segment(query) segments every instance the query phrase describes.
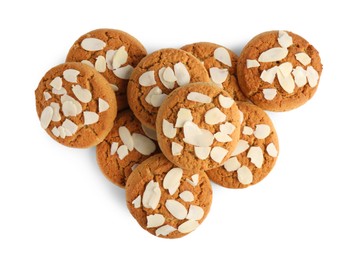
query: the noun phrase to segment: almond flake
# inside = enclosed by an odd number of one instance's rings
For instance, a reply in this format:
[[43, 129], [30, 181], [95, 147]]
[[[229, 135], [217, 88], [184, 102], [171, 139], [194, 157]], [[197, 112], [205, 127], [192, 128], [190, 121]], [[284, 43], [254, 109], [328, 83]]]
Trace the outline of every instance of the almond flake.
[[177, 119], [175, 124], [176, 125], [174, 126], [178, 128], [183, 127], [184, 123], [188, 121], [192, 122], [193, 118], [192, 113], [191, 115], [191, 110], [189, 109], [184, 108], [180, 108], [177, 114]]
[[106, 53], [106, 61], [108, 69], [113, 70], [113, 65], [112, 67], [113, 61], [113, 56], [115, 55], [116, 51], [114, 50], [108, 50]]
[[190, 92], [187, 96], [187, 98], [188, 100], [202, 103], [210, 103], [212, 102], [212, 98], [208, 96], [198, 92]]
[[223, 47], [219, 47], [215, 49], [214, 54], [214, 58], [217, 60], [230, 67], [232, 66], [231, 59], [229, 52], [224, 48]]
[[168, 171], [164, 178], [163, 183], [163, 187], [166, 189], [168, 189], [170, 195], [172, 195], [176, 192], [180, 185], [180, 182], [183, 174], [183, 170], [180, 168], [172, 168], [172, 169]]
[[260, 63], [256, 60], [247, 59], [246, 62], [247, 68], [259, 67], [260, 65]]
[[108, 102], [107, 102], [104, 100], [100, 98], [98, 100], [98, 109], [99, 113], [103, 112], [109, 109], [109, 105]]
[[284, 77], [288, 77], [292, 71], [293, 70], [293, 66], [291, 62], [285, 62], [281, 64], [278, 67], [280, 71]]
[[166, 136], [168, 138], [174, 138], [176, 136], [177, 130], [173, 125], [173, 124], [168, 121], [165, 119], [163, 119], [162, 128], [164, 136]]
[[100, 57], [99, 55], [96, 59], [95, 66], [95, 68], [97, 71], [102, 73], [105, 72], [106, 68], [106, 62], [105, 57], [100, 55]]
[[50, 106], [46, 106], [41, 113], [40, 119], [41, 125], [43, 129], [47, 129], [52, 119], [53, 115], [54, 112], [52, 107]]
[[62, 88], [62, 78], [58, 76], [56, 77], [50, 82], [50, 87], [51, 85], [54, 89], [59, 90]]
[[194, 146], [194, 150], [195, 154], [199, 159], [204, 160], [208, 158], [211, 150], [211, 147], [204, 147]]
[[215, 107], [206, 112], [204, 116], [205, 120], [205, 124], [206, 123], [210, 125], [213, 125], [221, 123], [225, 121], [226, 120], [226, 116], [219, 108]]
[[289, 74], [286, 76], [285, 77], [280, 69], [279, 70], [278, 68], [277, 73], [278, 80], [281, 86], [286, 92], [290, 94], [293, 93], [295, 87], [295, 83], [293, 78], [291, 74]]
[[143, 125], [141, 125], [142, 127], [142, 129], [146, 136], [153, 140], [156, 140], [157, 142], [157, 135], [156, 131], [147, 127]]
[[63, 78], [67, 81], [73, 83], [77, 83], [77, 77], [80, 73], [80, 71], [73, 69], [66, 69], [63, 73]]
[[139, 84], [142, 86], [151, 86], [156, 84], [155, 76], [154, 75], [154, 71], [148, 71], [144, 73], [139, 77]]
[[140, 208], [141, 206], [141, 195], [138, 195], [132, 202], [132, 203], [135, 209], [136, 208]]
[[164, 224], [165, 220], [165, 217], [163, 215], [159, 214], [152, 214], [154, 215], [150, 215], [146, 217], [147, 219], [147, 228], [158, 227]]
[[181, 155], [182, 149], [183, 151], [183, 146], [175, 142], [172, 142], [171, 147], [171, 151], [173, 156], [176, 156]]
[[58, 128], [57, 127], [53, 127], [51, 131], [54, 136], [59, 137], [60, 134]]
[[288, 52], [287, 48], [275, 47], [276, 48], [272, 48], [260, 54], [259, 58], [258, 59], [259, 62], [272, 62], [279, 61], [283, 59], [287, 56]]
[[142, 203], [144, 207], [149, 208], [156, 209], [160, 200], [161, 194], [161, 190], [160, 190], [158, 182], [154, 182], [152, 179], [146, 186], [145, 190], [143, 194]]
[[317, 86], [319, 78], [319, 74], [318, 73], [312, 66], [308, 66], [307, 69], [306, 74], [308, 81], [309, 84], [312, 88]]
[[247, 150], [249, 147], [249, 145], [247, 141], [240, 139], [237, 144], [236, 148], [235, 149], [231, 155], [231, 156], [235, 156], [240, 154]]
[[165, 225], [161, 227], [160, 227], [155, 231], [155, 235], [158, 236], [166, 236], [172, 232], [176, 231], [177, 229], [169, 225]]
[[81, 63], [91, 67], [91, 68], [95, 68], [93, 63], [88, 60], [82, 60]]
[[78, 129], [78, 127], [75, 123], [68, 119], [67, 119], [62, 123], [62, 127], [68, 130], [71, 134], [75, 134]]
[[226, 97], [221, 94], [220, 94], [218, 98], [219, 100], [220, 105], [224, 108], [229, 108], [234, 104], [234, 100], [230, 97]]
[[302, 87], [307, 84], [307, 79], [306, 74], [307, 74], [306, 70], [304, 70], [301, 66], [297, 66], [293, 71], [292, 73], [294, 77], [294, 80], [296, 84], [298, 87]]
[[275, 66], [267, 70], [263, 70], [263, 72], [261, 74], [260, 78], [265, 82], [272, 84], [275, 78], [278, 68], [279, 67]]
[[111, 84], [110, 85], [113, 91], [116, 92], [119, 90], [118, 86], [114, 84], [109, 83]]
[[226, 171], [231, 172], [236, 171], [239, 167], [240, 169], [241, 165], [237, 158], [238, 157], [232, 157], [228, 159], [223, 165]]
[[305, 66], [309, 65], [311, 63], [311, 59], [309, 55], [305, 53], [299, 53], [295, 54], [296, 59], [300, 62]]
[[157, 86], [155, 86], [155, 87], [151, 89], [148, 93], [145, 98], [145, 100], [148, 104], [152, 105], [152, 104], [151, 100], [154, 95], [158, 95], [162, 94], [162, 90]]
[[128, 54], [126, 50], [125, 51], [125, 46], [121, 46], [115, 53], [113, 56], [112, 61], [112, 65], [113, 69], [116, 69], [120, 67], [127, 62], [128, 56]]
[[188, 214], [186, 217], [187, 219], [192, 220], [199, 220], [203, 218], [204, 214], [204, 209], [199, 206], [194, 205], [190, 205], [189, 209]]
[[155, 144], [152, 140], [145, 136], [141, 134], [135, 133], [133, 133], [132, 136], [134, 147], [138, 152], [144, 155], [149, 155], [153, 153], [156, 149], [156, 145]]
[[53, 112], [52, 121], [57, 122], [61, 120], [61, 117], [59, 112], [60, 108], [60, 105], [59, 104], [55, 102], [51, 102], [50, 106], [53, 108]]
[[225, 123], [220, 125], [219, 128], [220, 132], [224, 133], [229, 135], [233, 133], [236, 128], [232, 123], [228, 122]]
[[265, 124], [260, 124], [256, 125], [256, 128], [254, 132], [255, 137], [259, 139], [264, 139], [269, 136], [269, 135], [271, 131], [270, 126]]
[[72, 90], [74, 94], [78, 100], [84, 103], [87, 103], [91, 101], [92, 99], [92, 92], [91, 94], [90, 90], [83, 88], [79, 85], [73, 85], [72, 88]]
[[252, 146], [248, 152], [247, 155], [247, 157], [251, 159], [251, 163], [253, 163], [257, 168], [261, 168], [263, 164], [264, 160], [263, 152], [261, 148], [257, 146]]
[[168, 67], [163, 71], [163, 79], [168, 82], [175, 82], [177, 79], [174, 72], [172, 68]]
[[190, 121], [186, 121], [183, 127], [183, 132], [184, 136], [183, 141], [186, 143], [196, 146], [203, 147], [207, 147], [211, 146], [214, 140], [214, 138], [213, 134], [209, 131], [205, 129], [201, 129], [194, 123]]
[[[186, 202], [190, 202], [194, 201], [194, 196], [192, 192], [188, 191], [183, 191], [183, 192], [179, 194], [179, 196], [182, 200]], [[189, 213], [188, 214], [189, 216]]]
[[128, 80], [130, 77], [132, 73], [134, 68], [130, 65], [126, 65], [126, 66], [118, 68], [114, 70], [113, 71], [114, 75], [119, 78], [126, 80]]
[[278, 41], [281, 46], [281, 47], [286, 48], [290, 47], [293, 44], [293, 40], [291, 36], [289, 36], [289, 34], [285, 31], [279, 31], [279, 34]]
[[210, 157], [213, 158], [211, 159], [218, 163], [221, 163], [224, 158], [228, 152], [229, 151], [221, 147], [217, 146], [216, 146], [214, 147], [213, 147], [210, 153]]
[[265, 99], [268, 100], [273, 100], [277, 94], [277, 90], [273, 88], [266, 88], [268, 89], [263, 89], [263, 94]]
[[63, 140], [66, 136], [66, 132], [64, 127], [63, 126], [60, 126], [58, 127], [59, 135]]
[[81, 43], [81, 47], [86, 50], [89, 51], [96, 51], [101, 50], [105, 48], [106, 44], [105, 42], [99, 39], [95, 38], [85, 38]]
[[218, 132], [214, 134], [214, 138], [219, 142], [223, 142], [223, 143], [227, 142], [231, 142], [232, 140], [232, 138], [228, 135], [224, 133], [220, 132]]
[[122, 145], [117, 149], [117, 153], [118, 155], [120, 160], [122, 160], [128, 155], [129, 151], [127, 146], [126, 145]]
[[175, 77], [176, 75], [178, 85], [181, 86], [188, 84], [190, 81], [190, 75], [187, 69], [183, 63], [181, 62], [180, 62], [174, 65], [174, 67]]
[[184, 219], [187, 215], [187, 211], [183, 204], [175, 200], [169, 199], [165, 201], [165, 206], [172, 216], [173, 215], [176, 219], [180, 220]]
[[46, 91], [44, 91], [43, 94], [45, 101], [47, 101], [52, 97], [51, 94]]
[[224, 83], [227, 78], [228, 74], [229, 74], [228, 69], [222, 69], [215, 67], [213, 67], [209, 69], [209, 71], [212, 81], [218, 84]]
[[110, 155], [114, 155], [117, 151], [118, 147], [118, 142], [114, 142], [111, 144]]
[[130, 132], [127, 127], [123, 126], [122, 126], [120, 127], [119, 127], [118, 131], [120, 138], [122, 141], [127, 147], [129, 151], [132, 151], [134, 148], [134, 142]]
[[65, 117], [72, 116], [76, 116], [77, 114], [77, 110], [75, 104], [71, 101], [65, 101], [64, 103], [63, 101], [62, 107], [62, 111]]
[[199, 222], [195, 220], [189, 220], [183, 223], [179, 226], [178, 227], [178, 231], [182, 233], [189, 233], [193, 231], [199, 226]]
[[272, 143], [271, 143], [267, 145], [266, 149], [268, 154], [272, 157], [277, 157], [278, 153], [278, 152], [274, 144]]
[[66, 89], [62, 87], [60, 90], [58, 90], [54, 88], [52, 89], [52, 93], [58, 95], [63, 95], [67, 93]]
[[65, 131], [65, 135], [68, 136], [73, 136], [73, 135], [68, 129], [63, 127], [63, 128]]
[[159, 71], [160, 72], [158, 72], [161, 83], [168, 89], [173, 89], [175, 85], [175, 82], [170, 82], [166, 81], [163, 77], [164, 72], [167, 68], [166, 67], [162, 67]]
[[194, 188], [197, 184], [198, 186], [199, 180], [199, 174], [195, 174], [191, 176], [191, 178], [192, 180], [187, 179], [187, 182], [193, 186]]
[[245, 126], [244, 126], [242, 134], [247, 135], [252, 135], [254, 131], [253, 130], [251, 127]]
[[166, 99], [167, 95], [168, 94], [159, 94], [155, 95], [152, 95], [151, 98], [151, 105], [154, 107], [160, 107], [164, 100]]
[[85, 111], [83, 112], [84, 118], [84, 125], [88, 125], [96, 123], [99, 121], [99, 115], [97, 113], [89, 111]]
[[64, 103], [68, 101], [72, 103], [76, 108], [76, 112], [75, 116], [81, 113], [82, 111], [82, 107], [80, 103], [72, 97], [66, 94], [65, 93], [62, 97], [61, 95], [62, 111], [64, 113], [63, 109], [64, 107]]
[[253, 175], [249, 168], [245, 166], [243, 166], [237, 170], [237, 175], [238, 179], [241, 184], [246, 185], [251, 184], [253, 180]]
[[242, 111], [240, 109], [239, 111], [239, 120], [240, 124], [242, 124], [244, 120], [244, 115]]

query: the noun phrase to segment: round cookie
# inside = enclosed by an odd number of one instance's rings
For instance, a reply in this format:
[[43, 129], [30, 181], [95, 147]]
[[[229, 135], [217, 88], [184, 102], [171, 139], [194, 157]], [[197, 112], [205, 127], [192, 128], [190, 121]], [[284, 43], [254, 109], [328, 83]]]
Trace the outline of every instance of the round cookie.
[[212, 189], [208, 176], [203, 172], [196, 172], [182, 169], [177, 167], [165, 158], [163, 154], [158, 154], [151, 157], [139, 165], [128, 178], [126, 186], [126, 199], [128, 209], [143, 229], [154, 235], [164, 238], [178, 238], [184, 236], [197, 228], [203, 221], [209, 212], [212, 201]]
[[137, 66], [133, 72], [128, 85], [128, 101], [131, 109], [139, 120], [148, 128], [155, 129], [155, 123], [158, 110], [162, 102], [173, 89], [187, 84], [191, 82], [208, 82], [209, 78], [208, 74], [204, 67], [199, 60], [189, 53], [179, 49], [161, 49], [145, 57]]
[[148, 138], [143, 129], [141, 124], [134, 116], [130, 110], [125, 110], [118, 114], [113, 127], [103, 142], [98, 145], [96, 149], [97, 161], [101, 170], [110, 181], [119, 186], [124, 188], [128, 177], [137, 166], [151, 155], [158, 152], [159, 150], [157, 143]]
[[196, 171], [202, 170], [206, 170], [218, 167], [228, 159], [233, 151], [238, 141], [240, 133], [239, 111], [235, 101], [231, 98], [227, 92], [210, 83], [193, 83], [183, 87], [179, 88], [175, 90], [168, 96], [159, 109], [156, 124], [158, 142], [162, 152], [169, 160], [179, 167]]
[[108, 80], [116, 95], [118, 107], [120, 111], [128, 107], [126, 93], [128, 81], [133, 69], [147, 53], [144, 47], [137, 39], [125, 32], [119, 30], [109, 29], [98, 29], [87, 33], [80, 37], [72, 46], [67, 55], [66, 62], [70, 61], [81, 62], [94, 68], [98, 71]]
[[258, 107], [252, 104], [244, 102], [238, 102], [237, 104], [241, 113], [241, 132], [240, 139], [234, 151], [224, 165], [218, 168], [210, 170], [206, 172], [210, 179], [216, 183], [225, 187], [232, 188], [244, 188], [259, 182], [267, 176], [274, 166], [278, 156], [279, 146], [277, 134], [272, 122], [266, 113]]
[[247, 101], [247, 99], [239, 88], [238, 83], [236, 72], [238, 57], [235, 53], [228, 49], [222, 46], [218, 45], [214, 43], [206, 42], [198, 42], [181, 47], [181, 49], [186, 51], [192, 54], [200, 60], [204, 65], [210, 76], [211, 82], [222, 88], [228, 92], [235, 100]]
[[117, 107], [115, 95], [106, 79], [99, 73], [95, 70], [83, 64], [74, 62], [69, 62], [57, 66], [49, 70], [41, 80], [35, 92], [36, 100], [36, 108], [42, 126], [53, 139], [60, 143], [70, 147], [83, 148], [94, 146], [101, 142], [110, 131], [112, 127], [117, 111]]
[[322, 66], [318, 51], [303, 38], [291, 32], [281, 31], [269, 31], [256, 36], [246, 45], [242, 51], [238, 62], [237, 71], [240, 88], [249, 99], [255, 104], [264, 109], [274, 111], [287, 111], [299, 107], [308, 101], [316, 92], [322, 70]]

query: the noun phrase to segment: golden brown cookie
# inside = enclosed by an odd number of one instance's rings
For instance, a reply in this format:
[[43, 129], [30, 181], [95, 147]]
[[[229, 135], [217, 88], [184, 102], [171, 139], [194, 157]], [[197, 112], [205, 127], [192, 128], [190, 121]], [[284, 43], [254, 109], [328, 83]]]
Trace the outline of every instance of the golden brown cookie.
[[274, 166], [278, 156], [279, 146], [277, 134], [272, 122], [267, 114], [260, 108], [252, 104], [244, 102], [238, 102], [237, 104], [241, 113], [241, 132], [240, 139], [234, 151], [230, 156], [230, 157], [221, 167], [207, 171], [207, 173], [210, 179], [220, 185], [230, 188], [244, 188], [259, 182], [267, 176]]
[[322, 70], [322, 66], [318, 51], [304, 39], [302, 37], [291, 32], [281, 31], [269, 31], [256, 36], [246, 45], [242, 51], [238, 62], [237, 71], [240, 88], [249, 99], [255, 104], [264, 109], [274, 111], [287, 111], [299, 107], [308, 101], [316, 92]]
[[57, 66], [49, 70], [41, 80], [35, 92], [36, 100], [36, 109], [42, 126], [53, 139], [60, 143], [70, 147], [83, 148], [94, 146], [103, 141], [105, 137], [111, 130], [117, 111], [117, 107], [115, 95], [106, 79], [99, 73], [95, 70], [83, 64], [74, 62], [69, 62]]
[[139, 165], [128, 178], [126, 186], [126, 199], [128, 209], [143, 229], [154, 235], [165, 238], [179, 238], [195, 230], [203, 221], [209, 212], [212, 201], [212, 190], [209, 179], [205, 173], [185, 170], [177, 167], [165, 158], [163, 154], [158, 154], [151, 157]]
[[203, 63], [211, 78], [211, 82], [222, 88], [226, 91], [236, 100], [247, 101], [247, 99], [239, 88], [237, 78], [236, 72], [238, 57], [235, 53], [228, 49], [222, 46], [218, 45], [214, 43], [206, 42], [198, 42], [180, 47], [184, 50], [192, 54], [196, 57]]
[[178, 87], [183, 86], [191, 82], [208, 82], [209, 78], [208, 74], [204, 67], [199, 60], [189, 53], [179, 49], [162, 49], [151, 54], [142, 59], [133, 72], [128, 85], [128, 101], [131, 109], [139, 120], [148, 128], [155, 129], [155, 123], [158, 109], [163, 101], [172, 90]]
[[125, 110], [118, 114], [114, 126], [103, 142], [98, 145], [96, 151], [97, 161], [102, 171], [107, 178], [115, 184], [121, 187], [125, 187], [126, 181], [130, 174], [137, 166], [151, 155], [158, 152], [159, 150], [157, 143], [148, 138], [143, 129], [141, 124], [134, 116], [130, 110]]
[[109, 29], [98, 29], [87, 33], [82, 36], [74, 43], [69, 52], [66, 59], [67, 62], [72, 61], [81, 62], [94, 68], [102, 74], [109, 82], [115, 93], [117, 98], [118, 110], [122, 110], [128, 107], [126, 93], [128, 81], [133, 69], [147, 53], [144, 47], [137, 39], [125, 32], [119, 30]]
[[173, 163], [182, 168], [196, 171], [201, 170], [206, 170], [218, 167], [228, 159], [233, 151], [238, 141], [240, 133], [239, 111], [235, 101], [231, 98], [227, 92], [210, 83], [193, 83], [183, 87], [179, 88], [175, 90], [168, 96], [159, 109], [156, 124], [158, 142], [162, 152]]

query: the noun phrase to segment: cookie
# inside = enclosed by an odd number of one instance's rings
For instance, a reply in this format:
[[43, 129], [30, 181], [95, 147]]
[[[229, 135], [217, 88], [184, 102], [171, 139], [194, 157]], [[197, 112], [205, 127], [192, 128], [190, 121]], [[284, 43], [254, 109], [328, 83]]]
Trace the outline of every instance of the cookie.
[[231, 98], [227, 92], [210, 83], [193, 83], [183, 87], [179, 88], [173, 91], [162, 104], [158, 112], [156, 127], [159, 145], [164, 155], [172, 162], [176, 165], [184, 169], [189, 169], [195, 171], [212, 169], [218, 167], [228, 159], [233, 151], [238, 141], [240, 133], [239, 111], [235, 101]]
[[95, 70], [83, 64], [74, 62], [69, 62], [57, 66], [49, 70], [41, 80], [35, 92], [37, 113], [40, 119], [41, 125], [52, 138], [58, 142], [69, 147], [84, 148], [94, 146], [103, 141], [105, 137], [111, 130], [117, 111], [117, 107], [115, 94], [107, 80], [99, 73]]
[[218, 87], [222, 88], [226, 91], [236, 100], [247, 101], [246, 97], [244, 95], [240, 89], [238, 83], [236, 72], [238, 57], [235, 53], [228, 49], [222, 46], [218, 45], [214, 43], [206, 42], [200, 42], [183, 46], [182, 49], [192, 54], [200, 60], [204, 65], [210, 76], [211, 82], [215, 83]]
[[144, 47], [137, 39], [125, 32], [119, 30], [109, 29], [98, 29], [87, 33], [80, 37], [73, 45], [69, 51], [66, 60], [67, 62], [72, 61], [81, 62], [96, 69], [98, 71], [108, 80], [116, 95], [118, 107], [118, 110], [123, 110], [128, 107], [126, 93], [128, 80], [134, 68], [147, 53]]
[[208, 74], [204, 67], [199, 60], [189, 53], [179, 49], [162, 49], [151, 54], [142, 59], [133, 72], [128, 85], [128, 101], [131, 109], [139, 120], [148, 128], [155, 129], [155, 123], [158, 110], [162, 102], [173, 89], [183, 86], [191, 82], [208, 82], [209, 78]]
[[130, 174], [137, 166], [151, 155], [158, 152], [159, 150], [157, 143], [151, 140], [142, 128], [141, 124], [134, 116], [130, 110], [125, 110], [118, 114], [113, 127], [110, 132], [106, 137], [104, 141], [97, 146], [96, 151], [97, 161], [101, 170], [107, 178], [115, 184], [121, 187], [125, 187], [126, 181]]
[[277, 134], [272, 122], [267, 114], [260, 108], [252, 104], [244, 102], [237, 102], [238, 106], [242, 116], [241, 118], [241, 132], [240, 139], [233, 153], [231, 154], [229, 159], [220, 167], [206, 172], [210, 179], [216, 183], [225, 187], [232, 188], [244, 188], [257, 183], [265, 178], [275, 165], [279, 151], [279, 146]]
[[143, 229], [154, 235], [164, 238], [178, 238], [186, 235], [196, 229], [203, 221], [209, 212], [212, 201], [212, 189], [207, 175], [203, 172], [196, 172], [182, 169], [177, 167], [165, 158], [163, 154], [158, 154], [151, 157], [139, 165], [128, 178], [126, 186], [126, 200], [128, 209]]
[[318, 86], [320, 76], [322, 72], [322, 66], [318, 51], [304, 39], [302, 37], [291, 32], [281, 31], [269, 31], [258, 35], [251, 40], [243, 49], [239, 58], [237, 69], [238, 78], [240, 87], [246, 96], [255, 104], [264, 109], [274, 111], [287, 111], [298, 107], [302, 105], [312, 98], [316, 91]]

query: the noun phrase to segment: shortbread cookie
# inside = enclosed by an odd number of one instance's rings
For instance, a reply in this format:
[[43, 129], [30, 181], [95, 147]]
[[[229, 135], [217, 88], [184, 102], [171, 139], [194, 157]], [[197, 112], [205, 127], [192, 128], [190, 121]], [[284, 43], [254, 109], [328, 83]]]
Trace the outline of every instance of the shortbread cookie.
[[148, 138], [143, 129], [141, 124], [134, 116], [130, 110], [126, 110], [118, 114], [114, 126], [103, 142], [98, 145], [96, 151], [97, 161], [102, 171], [107, 178], [115, 184], [121, 187], [125, 187], [126, 181], [130, 174], [137, 166], [151, 155], [159, 151], [157, 143]]
[[266, 113], [258, 107], [252, 104], [244, 102], [238, 102], [237, 104], [241, 113], [241, 132], [240, 139], [234, 151], [230, 156], [230, 157], [221, 167], [207, 171], [209, 178], [216, 183], [229, 188], [244, 188], [257, 183], [266, 177], [275, 165], [279, 151], [279, 147], [277, 134], [272, 122]]
[[159, 146], [166, 157], [173, 163], [182, 168], [196, 171], [216, 168], [227, 160], [234, 149], [238, 141], [240, 133], [239, 111], [235, 102], [227, 92], [217, 87], [210, 83], [193, 83], [181, 88], [174, 90], [163, 103], [158, 112], [156, 127]]
[[200, 42], [183, 46], [181, 49], [191, 53], [201, 61], [204, 65], [209, 74], [212, 83], [214, 83], [219, 87], [225, 90], [236, 100], [247, 101], [246, 97], [244, 95], [240, 89], [238, 85], [236, 70], [237, 65], [238, 57], [235, 53], [228, 49], [222, 46], [218, 45], [214, 43], [206, 42]]
[[95, 70], [83, 64], [74, 62], [70, 62], [56, 66], [47, 72], [40, 82], [35, 92], [36, 98], [36, 108], [42, 126], [53, 139], [60, 143], [71, 147], [84, 148], [94, 146], [101, 142], [110, 131], [112, 127], [117, 111], [117, 106], [114, 92], [105, 78]]
[[239, 59], [237, 68], [239, 84], [245, 95], [255, 104], [264, 109], [274, 111], [287, 111], [299, 107], [308, 101], [316, 92], [322, 70], [322, 66], [318, 51], [303, 38], [291, 32], [281, 31], [270, 31], [258, 35], [249, 42], [242, 51]]
[[198, 59], [191, 54], [182, 50], [176, 49], [162, 49], [151, 54], [144, 58], [133, 71], [128, 87], [128, 101], [131, 108], [137, 118], [148, 128], [155, 129], [155, 123], [158, 109], [163, 101], [172, 90], [178, 87], [183, 86], [191, 82], [208, 82], [209, 78], [208, 73]]
[[142, 163], [135, 169], [127, 180], [126, 189], [126, 198], [128, 209], [143, 229], [154, 235], [165, 238], [179, 238], [195, 230], [203, 221], [209, 212], [212, 201], [212, 190], [209, 179], [204, 172], [184, 170], [174, 165], [165, 158], [163, 154], [158, 154], [151, 157]]
[[147, 53], [144, 47], [137, 39], [125, 32], [112, 29], [98, 29], [87, 33], [79, 38], [72, 46], [67, 56], [66, 61], [72, 61], [81, 62], [94, 68], [98, 71], [108, 80], [116, 95], [117, 99], [118, 109], [122, 110], [128, 107], [126, 93], [128, 80], [134, 68]]

